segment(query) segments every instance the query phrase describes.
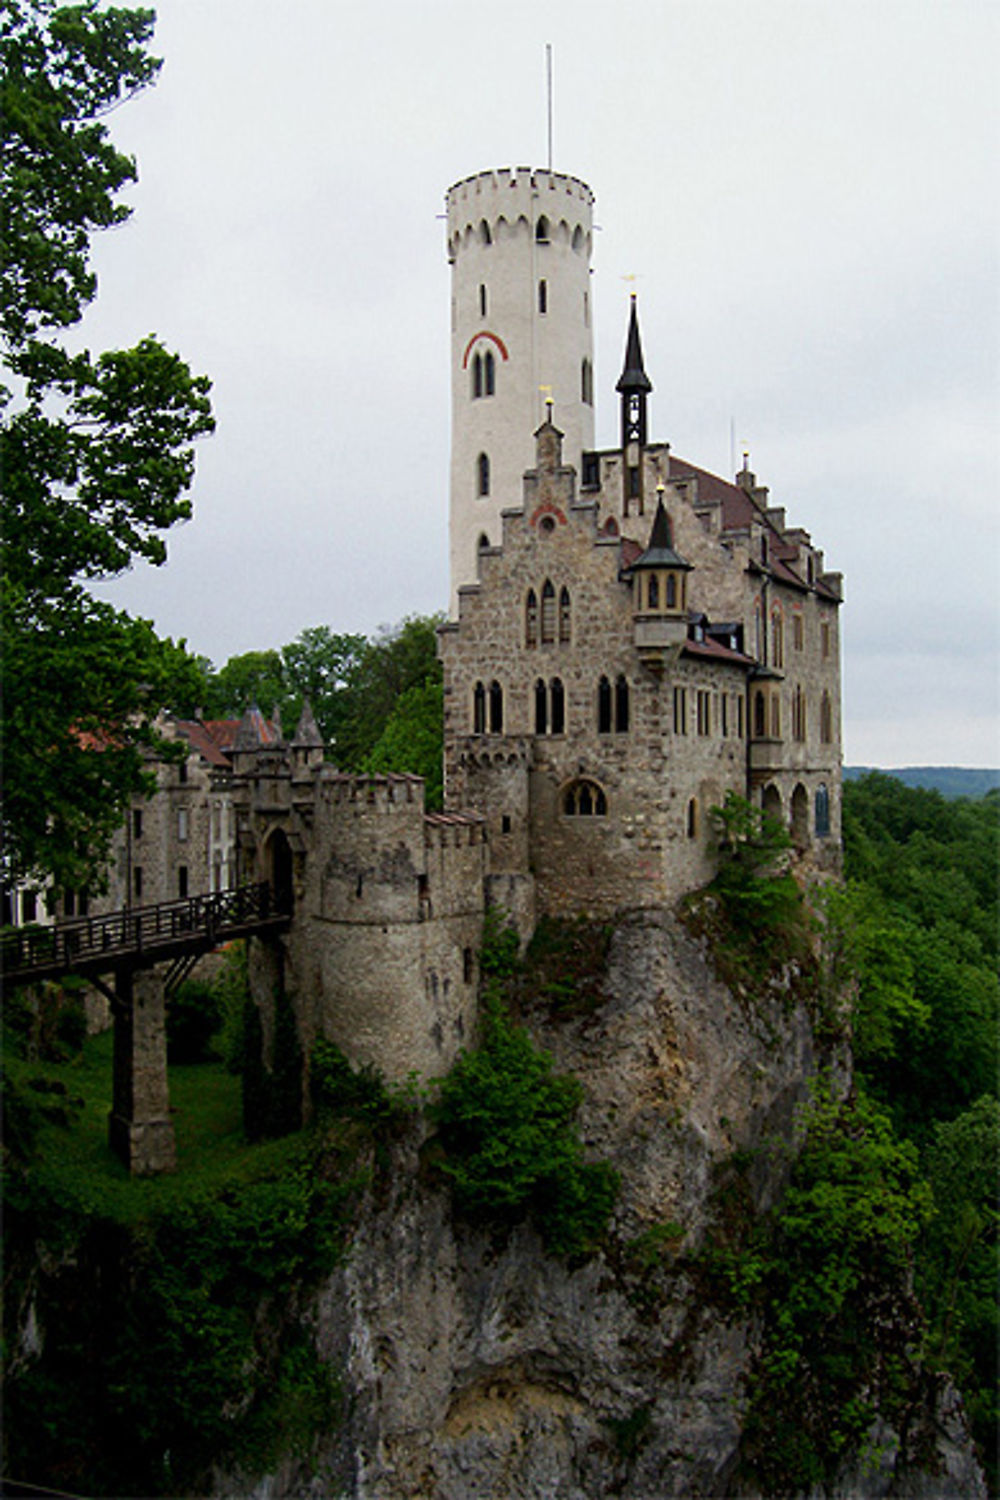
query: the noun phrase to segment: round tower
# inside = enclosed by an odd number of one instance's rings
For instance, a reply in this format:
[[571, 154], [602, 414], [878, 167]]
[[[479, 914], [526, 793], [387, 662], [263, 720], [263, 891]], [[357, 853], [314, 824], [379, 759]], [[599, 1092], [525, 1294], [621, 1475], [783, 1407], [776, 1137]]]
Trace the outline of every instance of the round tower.
[[580, 473], [582, 453], [594, 443], [592, 310], [590, 280], [593, 193], [585, 183], [564, 173], [518, 168], [483, 172], [458, 182], [447, 193], [447, 251], [452, 270], [451, 336], [452, 412], [450, 531], [452, 610], [457, 613], [457, 588], [477, 580], [477, 550], [501, 542], [501, 511], [522, 503], [522, 475], [534, 462], [534, 433], [545, 418], [547, 397], [552, 400], [552, 420], [564, 435], [564, 460]]

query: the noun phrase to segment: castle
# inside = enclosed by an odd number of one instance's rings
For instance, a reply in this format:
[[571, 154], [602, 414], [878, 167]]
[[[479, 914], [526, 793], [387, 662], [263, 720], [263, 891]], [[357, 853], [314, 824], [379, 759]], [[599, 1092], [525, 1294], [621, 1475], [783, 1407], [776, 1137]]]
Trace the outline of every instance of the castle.
[[475, 1023], [478, 948], [486, 905], [502, 907], [526, 937], [541, 914], [612, 914], [620, 909], [668, 902], [708, 880], [713, 872], [710, 811], [731, 790], [784, 819], [801, 860], [822, 871], [838, 868], [840, 847], [839, 574], [828, 572], [807, 531], [790, 526], [745, 464], [732, 484], [678, 458], [648, 435], [649, 378], [633, 298], [620, 379], [621, 443], [609, 451], [594, 450], [590, 266], [593, 194], [584, 183], [560, 173], [519, 169], [481, 173], [456, 184], [447, 195], [447, 251], [452, 270], [451, 617], [438, 634], [444, 675], [445, 812], [427, 815], [418, 777], [345, 775], [329, 764], [309, 713], [287, 743], [259, 715], [247, 714], [234, 740], [224, 786], [234, 808], [240, 878], [269, 878], [295, 907], [289, 934], [254, 947], [250, 981], [266, 1022], [279, 988], [292, 999], [304, 1046], [321, 1033], [394, 1078], [445, 1071]]

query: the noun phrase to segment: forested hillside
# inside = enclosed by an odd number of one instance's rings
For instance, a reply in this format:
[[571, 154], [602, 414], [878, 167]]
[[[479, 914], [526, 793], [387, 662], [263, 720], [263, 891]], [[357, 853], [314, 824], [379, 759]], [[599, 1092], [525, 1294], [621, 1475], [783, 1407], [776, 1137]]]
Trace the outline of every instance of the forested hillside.
[[947, 801], [939, 792], [908, 787], [892, 775], [874, 772], [844, 787], [845, 892], [843, 942], [860, 977], [854, 1041], [859, 1086], [889, 1112], [899, 1137], [914, 1146], [934, 1195], [935, 1214], [917, 1247], [916, 1283], [928, 1322], [931, 1356], [952, 1370], [961, 1386], [977, 1441], [996, 1486], [998, 1213], [996, 1196], [1000, 1113], [997, 1097], [998, 985], [997, 980], [999, 791], [977, 800]]
[[[1000, 788], [1000, 768], [971, 768], [952, 766], [910, 766], [884, 770], [881, 774], [889, 775], [901, 781], [907, 786], [939, 791], [946, 798], [977, 798], [985, 795], [994, 788]], [[852, 781], [871, 774], [874, 768], [866, 766], [844, 766], [843, 771], [844, 781]]]

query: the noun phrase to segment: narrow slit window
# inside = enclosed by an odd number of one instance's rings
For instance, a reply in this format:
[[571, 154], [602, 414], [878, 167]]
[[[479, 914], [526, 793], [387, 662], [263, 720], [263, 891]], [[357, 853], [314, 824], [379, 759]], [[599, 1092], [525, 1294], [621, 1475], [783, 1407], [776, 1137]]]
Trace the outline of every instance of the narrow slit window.
[[610, 733], [612, 728], [612, 691], [610, 681], [606, 676], [601, 676], [598, 687], [598, 732], [604, 734]]
[[478, 454], [477, 463], [477, 493], [480, 498], [488, 497], [490, 493], [490, 461], [488, 456], [485, 452]]
[[550, 691], [551, 711], [551, 733], [555, 735], [563, 734], [565, 729], [565, 698], [563, 684], [559, 678], [554, 678], [551, 683]]
[[503, 733], [503, 692], [499, 683], [495, 680], [491, 682], [489, 693], [489, 708], [490, 732], [496, 734]]
[[538, 312], [541, 316], [547, 314], [548, 309], [547, 280], [543, 278], [538, 283], [537, 296]]

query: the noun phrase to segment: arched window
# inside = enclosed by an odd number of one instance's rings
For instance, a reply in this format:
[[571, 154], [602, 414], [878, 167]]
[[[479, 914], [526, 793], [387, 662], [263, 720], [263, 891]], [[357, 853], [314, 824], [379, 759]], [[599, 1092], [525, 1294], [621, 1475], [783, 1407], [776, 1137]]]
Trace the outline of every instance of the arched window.
[[781, 739], [781, 709], [780, 698], [777, 692], [773, 692], [771, 702], [771, 737], [776, 740]]
[[610, 681], [606, 676], [602, 676], [599, 681], [598, 692], [598, 733], [610, 733], [612, 728], [612, 691]]
[[659, 610], [659, 577], [654, 573], [650, 573], [647, 578], [647, 606], [649, 610]]
[[554, 587], [550, 580], [546, 579], [542, 589], [541, 602], [541, 643], [550, 644], [555, 641], [556, 617], [556, 597]]
[[696, 838], [698, 831], [698, 805], [697, 798], [692, 797], [687, 804], [686, 825], [687, 836], [690, 840]]
[[615, 732], [620, 733], [627, 733], [629, 728], [629, 685], [624, 675], [619, 675], [616, 680], [614, 697], [615, 715]]
[[477, 681], [474, 688], [473, 699], [473, 732], [477, 734], [485, 733], [486, 725], [486, 696], [484, 687], [481, 681]]
[[488, 223], [484, 218], [480, 224], [480, 238], [483, 244], [487, 246], [492, 244], [492, 234]]
[[525, 608], [525, 642], [527, 647], [535, 647], [538, 642], [538, 606], [537, 597], [534, 590], [530, 589], [527, 596]]
[[830, 819], [829, 792], [826, 784], [821, 784], [817, 789], [815, 795], [815, 814], [814, 819], [815, 833], [817, 837], [825, 837], [830, 835]]
[[581, 369], [581, 398], [584, 404], [593, 405], [593, 372], [590, 360], [585, 357], [582, 362]]
[[545, 215], [541, 215], [538, 219], [536, 224], [535, 235], [536, 241], [540, 243], [548, 243], [550, 239], [549, 221]]
[[571, 637], [571, 616], [570, 597], [568, 589], [564, 586], [560, 591], [559, 602], [559, 641], [563, 644], [569, 644]]
[[777, 668], [783, 668], [784, 642], [783, 617], [780, 610], [776, 608], [772, 613], [771, 623], [772, 665]]
[[565, 702], [563, 684], [559, 678], [554, 678], [550, 684], [551, 704], [551, 734], [564, 734], [565, 724]]
[[667, 574], [666, 583], [666, 602], [665, 606], [668, 610], [676, 608], [676, 575], [672, 572]]
[[824, 690], [821, 698], [820, 713], [820, 739], [823, 744], [831, 744], [833, 739], [832, 706], [829, 692]]
[[491, 682], [489, 693], [489, 706], [490, 732], [496, 734], [503, 733], [503, 691], [498, 682], [495, 680]]
[[607, 802], [603, 790], [595, 783], [586, 779], [579, 779], [566, 788], [563, 797], [563, 811], [568, 816], [605, 816], [607, 811]]
[[473, 358], [471, 367], [472, 398], [481, 398], [483, 394], [483, 361], [480, 354], [476, 353]]
[[487, 313], [487, 290], [485, 284], [480, 284], [478, 289], [479, 305], [479, 312], [481, 317], [486, 317]]
[[539, 314], [543, 315], [547, 313], [547, 280], [541, 279], [538, 283], [537, 295], [538, 309]]
[[798, 742], [804, 742], [806, 738], [806, 719], [805, 696], [801, 685], [795, 687], [793, 698], [793, 738]]
[[795, 787], [792, 795], [790, 825], [793, 838], [798, 845], [804, 845], [808, 839], [808, 797], [805, 787], [799, 782]]
[[486, 533], [480, 533], [477, 545], [479, 553], [490, 549], [490, 544], [489, 539]]
[[481, 499], [490, 495], [490, 462], [487, 453], [481, 452], [477, 459], [477, 494]]
[[542, 735], [547, 733], [548, 722], [547, 713], [547, 690], [544, 681], [540, 679], [536, 681], [534, 692], [535, 710], [535, 733]]
[[760, 601], [754, 603], [754, 654], [758, 661], [763, 660], [763, 632], [762, 613]]
[[484, 394], [491, 397], [495, 392], [495, 360], [492, 351], [488, 350], [484, 356], [483, 365], [483, 380]]
[[758, 691], [754, 696], [754, 716], [753, 733], [755, 738], [766, 738], [767, 727], [766, 718], [766, 703], [763, 691]]

